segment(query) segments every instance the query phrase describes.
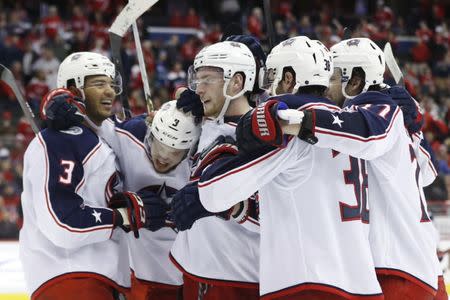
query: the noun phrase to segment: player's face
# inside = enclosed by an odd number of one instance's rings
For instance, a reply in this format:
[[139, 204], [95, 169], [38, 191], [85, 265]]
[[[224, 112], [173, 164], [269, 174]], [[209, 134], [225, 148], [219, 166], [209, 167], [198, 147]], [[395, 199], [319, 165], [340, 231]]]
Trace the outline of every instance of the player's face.
[[338, 106], [342, 106], [343, 103], [345, 99], [344, 95], [342, 93], [341, 71], [339, 68], [335, 68], [333, 74], [330, 79], [330, 83], [329, 87], [327, 91], [327, 97], [334, 101]]
[[219, 71], [215, 70], [211, 68], [200, 68], [197, 72], [198, 86], [197, 84], [196, 92], [200, 97], [203, 104], [204, 112], [205, 117], [217, 117], [222, 109], [225, 101], [225, 97], [223, 93], [224, 80], [223, 79], [223, 73]]
[[112, 109], [113, 101], [116, 96], [113, 84], [113, 80], [107, 76], [101, 75], [96, 76], [90, 76], [85, 79], [84, 90], [85, 95], [86, 113], [89, 118], [97, 125], [99, 125], [112, 114]]
[[157, 172], [162, 173], [167, 173], [178, 165], [184, 158], [188, 150], [176, 149], [168, 146], [154, 139], [151, 142], [151, 160], [154, 167]]

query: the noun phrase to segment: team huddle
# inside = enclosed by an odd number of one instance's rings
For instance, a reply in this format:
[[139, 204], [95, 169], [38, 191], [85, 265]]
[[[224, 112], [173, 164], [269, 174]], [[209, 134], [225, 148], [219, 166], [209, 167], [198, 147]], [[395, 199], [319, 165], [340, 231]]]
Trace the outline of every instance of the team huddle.
[[122, 92], [120, 76], [108, 57], [92, 52], [73, 53], [62, 62], [58, 71], [57, 88], [42, 99], [41, 114], [47, 125], [33, 140], [25, 153], [22, 202], [25, 221], [20, 233], [20, 254], [31, 299], [160, 299], [164, 300], [269, 299], [335, 300], [348, 299], [448, 299], [436, 253], [437, 233], [428, 215], [423, 188], [432, 183], [436, 175], [421, 129], [422, 118], [418, 104], [403, 87], [384, 85], [385, 59], [380, 47], [367, 38], [346, 39], [328, 49], [319, 41], [300, 36], [287, 39], [273, 48], [267, 58], [257, 39], [241, 34], [205, 47], [197, 55], [188, 72], [188, 88], [155, 112], [126, 119], [111, 116], [114, 98]]

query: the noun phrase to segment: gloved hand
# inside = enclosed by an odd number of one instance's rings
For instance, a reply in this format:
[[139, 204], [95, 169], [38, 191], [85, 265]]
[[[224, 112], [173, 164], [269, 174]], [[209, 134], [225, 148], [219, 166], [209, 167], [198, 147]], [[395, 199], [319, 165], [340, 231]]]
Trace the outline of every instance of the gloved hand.
[[172, 227], [172, 224], [168, 220], [168, 213], [171, 207], [165, 201], [154, 192], [146, 190], [141, 190], [137, 192], [137, 193], [143, 201], [146, 214], [146, 222], [144, 227], [152, 231], [156, 231], [164, 227]]
[[154, 192], [146, 190], [141, 190], [136, 193], [130, 192], [116, 193], [111, 199], [109, 205], [110, 208], [117, 209], [120, 213], [124, 220], [122, 227], [125, 231], [132, 231], [137, 239], [139, 235], [138, 229], [145, 228], [151, 231], [156, 231], [167, 226], [172, 228], [172, 224], [168, 221], [168, 214], [170, 206]]
[[142, 199], [135, 193], [131, 192], [119, 192], [112, 196], [109, 203], [109, 207], [115, 210], [115, 226], [119, 226], [127, 232], [133, 231], [135, 237], [139, 239], [139, 229], [144, 227], [147, 218], [146, 213]]
[[287, 109], [287, 105], [283, 102], [275, 100], [270, 100], [259, 104], [256, 108], [242, 116], [238, 123], [236, 131], [237, 142], [240, 153], [241, 152], [250, 154], [260, 150], [270, 150], [283, 145], [284, 141], [284, 137], [278, 117], [278, 110], [283, 109]]
[[189, 89], [186, 89], [186, 90], [182, 92], [176, 103], [176, 107], [186, 113], [187, 112], [191, 112], [193, 116], [199, 117], [203, 117], [204, 115], [204, 108], [199, 96], [193, 91]]
[[46, 122], [48, 127], [57, 130], [65, 130], [73, 126], [78, 126], [83, 122], [85, 113], [85, 106], [83, 100], [77, 97], [70, 91], [66, 89], [60, 88], [61, 89], [52, 90], [43, 97], [40, 108], [40, 114], [42, 119]]
[[387, 89], [380, 91], [390, 96], [397, 104], [401, 109], [403, 113], [404, 123], [406, 127], [410, 134], [416, 133], [420, 131], [423, 125], [424, 121], [423, 115], [420, 111], [420, 107], [416, 100], [412, 97], [404, 87], [398, 86], [394, 86]]
[[[200, 200], [198, 189], [198, 181], [196, 181], [188, 184], [177, 192], [172, 199], [171, 206], [170, 221], [172, 221], [178, 230], [182, 231], [190, 229], [193, 226], [194, 222], [202, 218], [212, 216], [217, 216], [228, 221], [231, 215], [234, 211], [234, 207], [223, 212], [217, 213], [212, 213], [205, 209]], [[241, 216], [244, 209], [235, 208], [239, 212], [239, 216]]]

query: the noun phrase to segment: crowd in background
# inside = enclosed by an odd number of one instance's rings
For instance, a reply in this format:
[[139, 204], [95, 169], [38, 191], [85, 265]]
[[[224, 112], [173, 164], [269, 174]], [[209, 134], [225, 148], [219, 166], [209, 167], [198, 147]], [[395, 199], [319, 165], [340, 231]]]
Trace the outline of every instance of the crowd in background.
[[[364, 0], [347, 1], [339, 0], [302, 4], [292, 0], [272, 0], [271, 4], [276, 40], [280, 41], [291, 36], [304, 35], [320, 40], [330, 47], [347, 35], [355, 37], [369, 37], [382, 47], [389, 41], [392, 45], [406, 78], [407, 87], [424, 109], [424, 132], [434, 151], [439, 178], [426, 190], [428, 200], [448, 200], [450, 191], [450, 63], [449, 4], [431, 0], [393, 1], [389, 2]], [[128, 1], [118, 0], [50, 1], [0, 0], [0, 62], [12, 71], [19, 86], [33, 110], [38, 112], [41, 99], [50, 90], [56, 87], [56, 76], [59, 64], [68, 54], [77, 51], [95, 51], [109, 56], [108, 30], [115, 17]], [[186, 71], [198, 51], [205, 45], [219, 41], [231, 22], [239, 23], [245, 33], [253, 35], [260, 39], [266, 50], [270, 51], [266, 25], [262, 9], [262, 1], [242, 1], [236, 0], [202, 1], [161, 0], [138, 21], [146, 66], [152, 91], [152, 98], [157, 109], [163, 102], [170, 100], [175, 89], [186, 84]], [[21, 221], [20, 200], [24, 151], [34, 135], [25, 119], [12, 91], [0, 80], [0, 238], [16, 238]], [[124, 76], [129, 101], [133, 115], [146, 112], [139, 69], [132, 34], [127, 34], [123, 41]], [[162, 34], [155, 30], [148, 31], [149, 25], [153, 28], [170, 27], [171, 31]], [[120, 103], [116, 102], [116, 109], [120, 110]], [[188, 31], [176, 28], [193, 29]]]

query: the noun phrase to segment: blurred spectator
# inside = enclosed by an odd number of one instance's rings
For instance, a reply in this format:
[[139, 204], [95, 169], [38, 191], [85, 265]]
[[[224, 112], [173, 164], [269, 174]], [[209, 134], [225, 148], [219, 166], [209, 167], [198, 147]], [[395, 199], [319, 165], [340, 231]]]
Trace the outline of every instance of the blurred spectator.
[[254, 7], [252, 10], [251, 14], [248, 18], [247, 24], [247, 28], [250, 34], [258, 38], [258, 39], [262, 39], [263, 35], [263, 31], [262, 33], [263, 28], [262, 21], [263, 23], [262, 9], [258, 7]]
[[52, 5], [48, 7], [48, 15], [42, 19], [41, 23], [42, 25], [42, 30], [48, 40], [53, 40], [58, 35], [60, 30], [62, 30], [63, 26], [62, 20], [58, 14], [58, 10], [57, 7]]
[[34, 71], [41, 70], [45, 72], [46, 78], [46, 82], [50, 89], [54, 89], [56, 86], [57, 73], [59, 66], [60, 62], [54, 55], [53, 50], [47, 47], [42, 48], [42, 53], [35, 63], [33, 64], [32, 69]]
[[44, 95], [49, 92], [49, 87], [46, 81], [46, 73], [42, 70], [37, 70], [34, 77], [31, 80], [26, 87], [26, 97], [34, 111], [38, 111], [39, 109], [40, 103]]

